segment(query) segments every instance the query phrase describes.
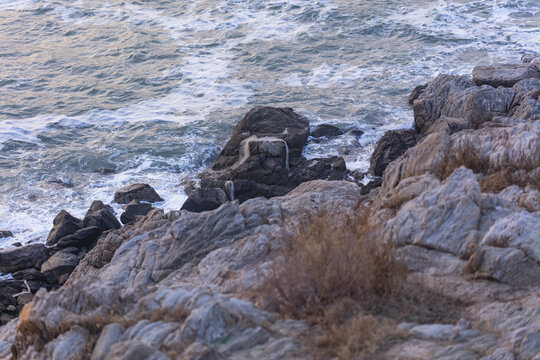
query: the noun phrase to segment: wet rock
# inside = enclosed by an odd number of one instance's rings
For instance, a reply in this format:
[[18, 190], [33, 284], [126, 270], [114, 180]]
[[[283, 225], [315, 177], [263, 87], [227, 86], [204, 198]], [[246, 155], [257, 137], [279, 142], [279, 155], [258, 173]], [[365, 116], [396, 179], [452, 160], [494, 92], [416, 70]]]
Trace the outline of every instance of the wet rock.
[[79, 250], [75, 248], [66, 248], [56, 253], [41, 265], [41, 271], [48, 280], [49, 282], [61, 284], [65, 283], [73, 271], [80, 261]]
[[114, 199], [115, 202], [121, 204], [127, 204], [134, 200], [152, 202], [150, 203], [164, 201], [151, 186], [147, 184], [134, 184], [127, 186], [123, 187], [116, 191]]
[[145, 203], [141, 203], [135, 200], [134, 200], [124, 207], [124, 211], [121, 216], [120, 219], [123, 224], [127, 224], [130, 223], [135, 222], [137, 216], [144, 216], [148, 214], [153, 208], [151, 204]]
[[87, 212], [83, 220], [83, 226], [86, 228], [97, 227], [100, 233], [109, 230], [120, 228], [121, 226], [114, 213], [114, 210], [109, 205], [105, 205], [102, 201], [97, 200], [92, 203], [90, 208]]
[[73, 234], [62, 238], [56, 243], [56, 247], [59, 248], [75, 247], [78, 248], [86, 248], [90, 246], [98, 237], [102, 231], [99, 227], [95, 226], [90, 226], [77, 231]]
[[46, 181], [48, 182], [46, 183], [59, 185], [66, 188], [73, 188], [74, 186], [74, 184], [69, 180], [54, 179], [52, 180]]
[[23, 246], [20, 242], [16, 242], [10, 245], [14, 246], [12, 247], [21, 247]]
[[197, 213], [216, 209], [228, 200], [227, 196], [223, 190], [214, 188], [200, 188], [194, 190], [190, 195], [183, 205], [181, 209]]
[[357, 138], [360, 138], [364, 133], [365, 132], [361, 130], [356, 128], [352, 128], [352, 129], [347, 130], [345, 134], [347, 134]]
[[487, 66], [478, 66], [473, 69], [472, 74], [473, 80], [477, 86], [488, 85], [494, 87], [502, 86], [505, 87], [511, 87], [521, 80], [533, 78], [540, 78], [540, 69], [535, 64], [527, 63], [523, 63], [521, 64], [498, 64]]
[[42, 244], [33, 244], [3, 251], [0, 251], [0, 272], [9, 273], [31, 268], [39, 268], [43, 262], [51, 256], [51, 252], [47, 247]]
[[240, 121], [236, 126], [231, 137], [224, 147], [220, 154], [211, 167], [215, 171], [222, 170], [235, 164], [238, 160], [242, 146], [241, 143], [249, 137], [255, 135], [260, 138], [269, 137], [280, 139], [286, 142], [289, 150], [289, 155], [291, 158], [300, 156], [304, 145], [309, 135], [309, 120], [306, 118], [296, 113], [290, 108], [256, 107], [248, 112]]
[[311, 136], [315, 138], [326, 137], [333, 137], [338, 136], [343, 134], [343, 131], [342, 131], [337, 127], [333, 125], [327, 124], [321, 124], [316, 126], [314, 130], [312, 131]]
[[4, 238], [13, 237], [13, 233], [11, 231], [1, 230], [0, 233], [0, 238]]
[[71, 235], [83, 227], [83, 223], [81, 220], [74, 217], [66, 211], [62, 210], [55, 218], [53, 221], [53, 227], [51, 231], [48, 236], [46, 243], [49, 246], [56, 244], [60, 239], [66, 236]]
[[393, 161], [403, 154], [404, 154], [407, 149], [416, 145], [416, 141], [415, 132], [412, 130], [392, 130], [386, 132], [383, 136], [377, 143], [374, 151], [370, 159], [370, 173], [376, 176], [382, 176], [387, 166]]
[[99, 168], [96, 172], [102, 175], [116, 174], [116, 170], [111, 168]]

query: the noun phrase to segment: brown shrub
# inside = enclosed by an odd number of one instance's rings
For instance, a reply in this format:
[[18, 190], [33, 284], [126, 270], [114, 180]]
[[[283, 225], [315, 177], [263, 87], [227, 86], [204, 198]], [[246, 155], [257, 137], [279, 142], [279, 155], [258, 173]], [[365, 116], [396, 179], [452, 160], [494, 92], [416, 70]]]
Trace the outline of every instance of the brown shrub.
[[367, 217], [363, 216], [353, 219], [341, 219], [337, 208], [333, 215], [324, 213], [311, 219], [308, 224], [302, 224], [292, 237], [286, 241], [281, 256], [277, 258], [262, 290], [268, 305], [272, 310], [299, 318], [322, 315], [327, 308], [338, 300], [346, 298], [351, 299], [368, 308], [399, 292], [404, 279], [403, 265], [396, 260], [393, 246], [376, 237], [376, 230], [367, 224]]

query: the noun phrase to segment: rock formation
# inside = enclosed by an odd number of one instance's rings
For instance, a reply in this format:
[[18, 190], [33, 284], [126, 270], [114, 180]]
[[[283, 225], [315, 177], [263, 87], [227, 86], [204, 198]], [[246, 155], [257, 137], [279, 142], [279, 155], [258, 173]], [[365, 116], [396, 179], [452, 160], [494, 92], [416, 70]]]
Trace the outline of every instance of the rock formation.
[[[358, 184], [341, 180], [346, 171], [343, 160], [337, 157], [309, 162], [301, 157], [301, 150], [310, 131], [308, 121], [290, 109], [255, 108], [244, 117], [211, 168], [201, 174], [201, 185], [217, 200], [201, 212], [151, 210], [124, 228], [111, 227], [100, 235], [79, 263], [80, 251], [70, 245], [82, 236], [79, 228], [109, 224], [107, 217], [97, 215], [98, 220], [69, 221], [74, 224], [73, 233], [56, 240], [69, 246], [51, 256], [43, 245], [32, 245], [32, 258], [22, 265], [11, 252], [31, 250], [20, 248], [0, 253], [1, 272], [22, 270], [28, 278], [55, 277], [62, 286], [55, 290], [40, 289], [16, 318], [0, 328], [0, 359], [177, 359], [313, 359], [318, 346], [306, 346], [305, 340], [320, 333], [320, 328], [302, 319], [293, 320], [265, 310], [245, 294], [258, 289], [264, 277], [280, 259], [275, 257], [285, 240], [316, 214], [336, 212], [344, 217], [369, 208], [367, 223], [377, 229], [376, 238], [395, 245], [398, 257], [407, 266], [406, 279], [421, 284], [425, 295], [433, 293], [460, 306], [456, 310], [449, 305], [439, 317], [408, 319], [378, 316], [377, 323], [388, 323], [398, 335], [370, 354], [373, 359], [537, 359], [540, 352], [540, 129], [539, 85], [533, 72], [517, 72], [530, 67], [518, 65], [476, 69], [474, 78], [442, 75], [413, 91], [410, 98], [414, 111], [415, 144], [379, 145], [387, 155], [380, 185], [364, 196]], [[21, 305], [10, 295], [0, 299], [0, 312], [14, 314]], [[67, 280], [55, 272], [60, 266], [72, 266], [78, 264]], [[20, 283], [1, 283], [13, 295]], [[95, 214], [107, 209], [97, 203], [89, 214]]]

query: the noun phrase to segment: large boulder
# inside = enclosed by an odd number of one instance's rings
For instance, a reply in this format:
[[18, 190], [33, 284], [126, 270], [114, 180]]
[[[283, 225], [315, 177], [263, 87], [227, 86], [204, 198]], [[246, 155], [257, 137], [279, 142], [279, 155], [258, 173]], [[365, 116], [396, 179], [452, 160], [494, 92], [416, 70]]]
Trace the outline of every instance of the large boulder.
[[103, 202], [97, 200], [92, 203], [90, 208], [86, 214], [83, 220], [83, 226], [86, 228], [93, 227], [97, 227], [100, 233], [109, 230], [120, 228], [121, 226], [115, 215], [114, 210], [108, 205], [103, 204]]
[[0, 272], [9, 273], [30, 268], [39, 268], [44, 261], [51, 255], [51, 250], [42, 244], [32, 244], [26, 246], [0, 251]]
[[74, 217], [66, 211], [62, 210], [55, 218], [53, 221], [53, 227], [48, 236], [46, 243], [49, 246], [56, 244], [60, 239], [66, 236], [71, 235], [83, 227], [83, 223], [81, 220]]
[[309, 120], [303, 116], [296, 113], [290, 108], [255, 107], [246, 114], [235, 127], [233, 134], [212, 166], [212, 170], [221, 170], [231, 166], [237, 162], [240, 154], [241, 145], [244, 140], [254, 135], [260, 138], [269, 137], [280, 139], [286, 142], [289, 152], [290, 157], [295, 157], [300, 156], [304, 145], [309, 135]]
[[200, 212], [212, 210], [216, 209], [228, 200], [227, 196], [223, 190], [214, 188], [200, 188], [194, 190], [189, 196], [183, 205], [181, 210], [186, 210], [192, 212]]
[[308, 160], [300, 154], [309, 134], [309, 121], [288, 108], [277, 108], [259, 107], [251, 110], [238, 124], [231, 138], [210, 169], [199, 174], [201, 188], [216, 188], [224, 190], [230, 199], [237, 199], [241, 202], [251, 198], [263, 196], [267, 198], [284, 195], [303, 182], [319, 179], [340, 180], [344, 178], [347, 173], [344, 160], [336, 157], [321, 159], [312, 159]]
[[504, 87], [511, 87], [521, 80], [533, 78], [540, 78], [540, 69], [535, 64], [529, 63], [523, 63], [521, 64], [498, 64], [486, 66], [478, 66], [473, 69], [472, 74], [473, 80], [476, 85], [489, 85], [493, 87], [503, 86]]
[[101, 232], [97, 226], [89, 226], [77, 231], [73, 234], [62, 238], [56, 243], [56, 247], [61, 248], [73, 247], [80, 248], [86, 248], [92, 245], [93, 242], [97, 239]]
[[134, 200], [141, 201], [146, 201], [150, 203], [164, 201], [149, 184], [133, 184], [128, 186], [123, 187], [116, 191], [114, 199], [115, 202], [121, 204], [127, 204]]
[[416, 134], [414, 130], [390, 130], [392, 131], [387, 131], [377, 143], [374, 151], [370, 159], [370, 172], [376, 176], [382, 176], [384, 171], [389, 164], [400, 156], [405, 153], [407, 149], [416, 145]]

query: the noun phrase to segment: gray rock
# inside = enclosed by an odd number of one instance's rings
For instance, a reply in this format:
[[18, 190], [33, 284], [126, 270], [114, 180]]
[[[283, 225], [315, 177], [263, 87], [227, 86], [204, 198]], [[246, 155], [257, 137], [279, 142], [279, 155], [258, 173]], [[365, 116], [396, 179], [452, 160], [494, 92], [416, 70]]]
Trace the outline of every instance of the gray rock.
[[130, 223], [135, 222], [137, 216], [144, 216], [148, 214], [153, 208], [151, 204], [145, 203], [141, 203], [135, 200], [134, 200], [124, 207], [124, 211], [121, 216], [120, 219], [123, 224], [127, 224]]
[[501, 86], [506, 87], [511, 87], [521, 80], [533, 78], [540, 78], [540, 70], [535, 64], [525, 63], [520, 64], [498, 64], [487, 66], [478, 66], [473, 69], [472, 74], [473, 80], [476, 85], [487, 85], [495, 87]]
[[333, 125], [327, 124], [321, 124], [316, 126], [314, 130], [312, 131], [311, 136], [315, 138], [326, 137], [333, 137], [338, 136], [343, 134], [343, 131], [342, 131], [337, 127]]
[[31, 268], [39, 268], [43, 262], [45, 262], [51, 255], [51, 250], [42, 244], [33, 244], [8, 250], [0, 251], [0, 272], [9, 273]]
[[150, 203], [164, 201], [151, 186], [147, 184], [133, 184], [128, 186], [123, 187], [116, 191], [114, 199], [115, 202], [121, 204], [127, 204], [134, 200], [152, 202]]
[[53, 227], [51, 231], [48, 236], [46, 243], [49, 246], [55, 245], [60, 239], [66, 236], [71, 235], [82, 228], [83, 224], [81, 220], [74, 217], [66, 211], [62, 210], [55, 218], [53, 221]]
[[107, 325], [102, 329], [91, 356], [91, 360], [104, 360], [109, 352], [112, 346], [119, 341], [124, 331], [124, 327], [117, 323], [113, 323]]
[[370, 159], [370, 172], [376, 176], [382, 176], [384, 171], [389, 164], [403, 154], [404, 154], [407, 149], [416, 145], [415, 130], [390, 130], [385, 133], [377, 143]]
[[223, 190], [214, 188], [200, 188], [194, 190], [189, 196], [183, 205], [181, 209], [186, 210], [192, 212], [200, 212], [212, 210], [216, 209], [228, 200], [227, 196]]

